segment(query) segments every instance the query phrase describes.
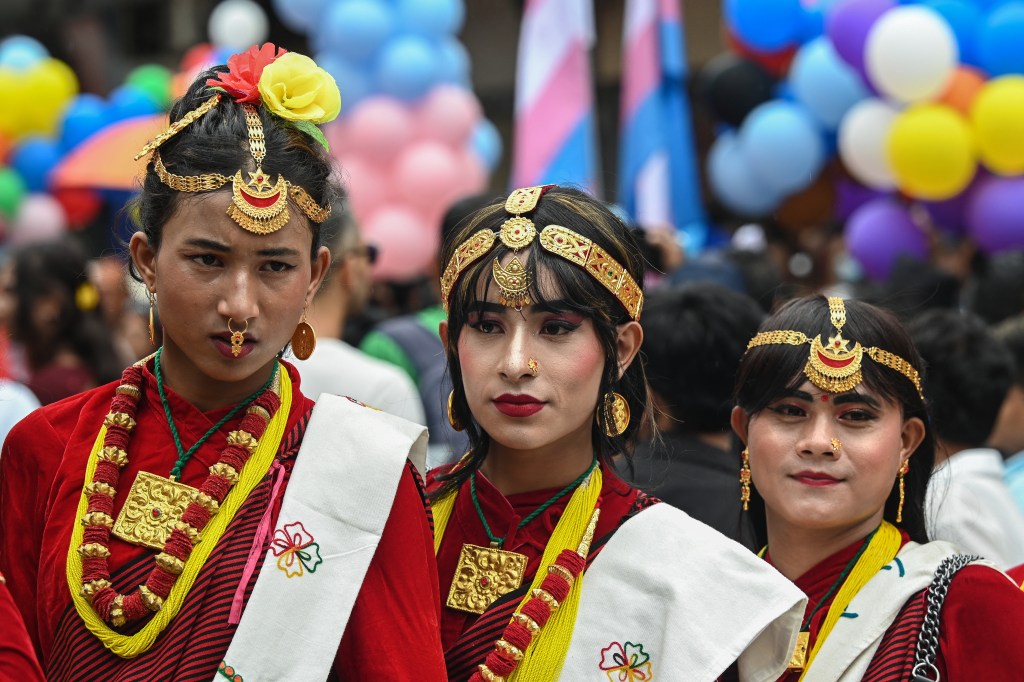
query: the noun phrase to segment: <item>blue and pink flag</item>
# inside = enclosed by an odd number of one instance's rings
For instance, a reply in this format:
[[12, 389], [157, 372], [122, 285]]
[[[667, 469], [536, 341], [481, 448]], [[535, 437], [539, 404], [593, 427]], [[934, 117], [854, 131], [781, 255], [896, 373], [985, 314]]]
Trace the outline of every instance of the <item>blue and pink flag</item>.
[[670, 225], [680, 231], [686, 249], [692, 253], [700, 251], [707, 237], [706, 220], [701, 198], [686, 83], [687, 74], [681, 0], [627, 0], [624, 32], [619, 171], [619, 202], [633, 219], [643, 226]]
[[593, 84], [589, 52], [595, 39], [592, 0], [526, 0], [519, 44], [515, 100], [515, 128], [512, 165], [512, 186], [520, 187], [554, 183], [575, 185], [594, 193], [599, 193]]

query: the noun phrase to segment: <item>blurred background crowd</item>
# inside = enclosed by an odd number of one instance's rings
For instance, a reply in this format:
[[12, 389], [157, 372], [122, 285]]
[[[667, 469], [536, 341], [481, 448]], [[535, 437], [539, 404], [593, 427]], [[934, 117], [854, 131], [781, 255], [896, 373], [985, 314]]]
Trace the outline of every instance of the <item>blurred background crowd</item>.
[[[5, 430], [31, 408], [116, 378], [123, 366], [151, 352], [145, 296], [126, 275], [123, 243], [133, 230], [131, 198], [144, 163], [132, 156], [166, 124], [166, 110], [199, 71], [263, 40], [312, 56], [339, 81], [343, 114], [324, 130], [348, 196], [331, 221], [332, 270], [309, 316], [321, 342], [315, 356], [299, 366], [308, 391], [344, 392], [432, 427], [432, 462], [446, 461], [463, 446], [444, 418], [445, 367], [438, 337], [438, 244], [474, 208], [511, 187], [556, 182], [582, 186], [613, 205], [643, 245], [648, 264], [644, 354], [659, 406], [661, 435], [637, 458], [637, 480], [751, 547], [760, 541], [739, 514], [739, 456], [727, 425], [733, 376], [739, 357], [767, 311], [788, 298], [816, 291], [868, 300], [894, 310], [911, 326], [931, 369], [926, 383], [949, 455], [986, 448], [1001, 453], [997, 473], [974, 471], [1024, 508], [1024, 449], [1024, 54], [1024, 3], [1020, 0], [626, 0], [615, 2], [576, 0], [85, 0], [7, 0], [0, 8], [0, 372], [0, 428]], [[979, 551], [1008, 565], [1024, 562], [1022, 523]]]

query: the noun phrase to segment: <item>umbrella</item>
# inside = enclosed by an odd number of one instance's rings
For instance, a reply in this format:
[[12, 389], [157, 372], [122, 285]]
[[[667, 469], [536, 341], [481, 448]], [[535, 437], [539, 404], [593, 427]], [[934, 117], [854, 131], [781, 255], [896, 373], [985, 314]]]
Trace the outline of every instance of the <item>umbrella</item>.
[[167, 115], [163, 113], [125, 119], [102, 128], [71, 150], [58, 164], [50, 176], [52, 189], [69, 188], [83, 188], [129, 190], [137, 189], [149, 158], [144, 157], [136, 162], [133, 158], [140, 149], [168, 126]]

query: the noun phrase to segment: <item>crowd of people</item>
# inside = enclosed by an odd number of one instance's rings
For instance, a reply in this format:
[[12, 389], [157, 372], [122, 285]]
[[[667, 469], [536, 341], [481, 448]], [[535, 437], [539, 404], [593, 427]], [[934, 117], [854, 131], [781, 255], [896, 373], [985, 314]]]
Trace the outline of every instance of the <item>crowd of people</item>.
[[[855, 291], [831, 283], [820, 293], [787, 288], [770, 257], [736, 246], [710, 258], [682, 263], [671, 242], [630, 229], [611, 208], [578, 189], [549, 185], [460, 200], [444, 218], [437, 268], [422, 308], [365, 328], [375, 247], [361, 240], [330, 160], [307, 127], [336, 115], [337, 89], [310, 59], [292, 53], [267, 88], [257, 69], [218, 66], [198, 77], [171, 110], [171, 127], [142, 150], [150, 156], [127, 249], [131, 287], [66, 240], [13, 250], [0, 273], [0, 321], [10, 332], [0, 407], [6, 437], [0, 459], [0, 672], [20, 680], [583, 680], [1012, 680], [1024, 659], [1012, 642], [1024, 626], [1024, 311], [994, 306], [985, 289], [1024, 271], [1020, 259], [968, 270], [953, 288], [941, 272], [918, 267], [912, 284]], [[318, 84], [308, 98], [280, 96], [309, 81]]]

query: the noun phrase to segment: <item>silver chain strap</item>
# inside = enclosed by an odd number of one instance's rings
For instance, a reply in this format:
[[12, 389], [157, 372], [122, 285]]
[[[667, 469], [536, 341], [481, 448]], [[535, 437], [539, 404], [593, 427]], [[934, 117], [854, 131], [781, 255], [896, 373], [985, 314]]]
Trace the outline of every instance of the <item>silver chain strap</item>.
[[969, 564], [981, 558], [980, 556], [958, 554], [945, 558], [936, 570], [934, 578], [928, 588], [926, 595], [927, 607], [922, 628], [917, 641], [914, 664], [911, 675], [911, 682], [937, 682], [942, 678], [935, 664], [939, 645], [940, 617], [942, 607], [951, 582], [956, 573]]

